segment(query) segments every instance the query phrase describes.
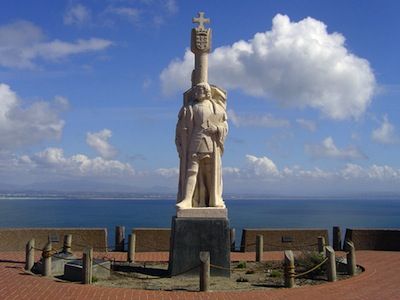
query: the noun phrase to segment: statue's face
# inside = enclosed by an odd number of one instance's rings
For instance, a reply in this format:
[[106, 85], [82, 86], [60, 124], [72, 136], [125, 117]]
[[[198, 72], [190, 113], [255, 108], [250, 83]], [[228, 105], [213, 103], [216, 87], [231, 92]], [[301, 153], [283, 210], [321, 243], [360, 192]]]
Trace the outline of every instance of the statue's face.
[[195, 89], [194, 93], [195, 99], [196, 99], [201, 102], [208, 98], [208, 94], [209, 94], [207, 90], [204, 86], [197, 86]]

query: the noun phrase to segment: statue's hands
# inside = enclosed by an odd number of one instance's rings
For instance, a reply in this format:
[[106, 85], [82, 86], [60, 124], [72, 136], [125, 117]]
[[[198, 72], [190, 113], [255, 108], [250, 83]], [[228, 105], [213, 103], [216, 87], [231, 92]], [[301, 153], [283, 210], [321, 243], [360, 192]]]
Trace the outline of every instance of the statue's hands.
[[210, 135], [213, 134], [217, 133], [218, 129], [217, 126], [213, 125], [215, 124], [210, 124], [209, 127], [205, 128], [204, 131], [205, 133]]

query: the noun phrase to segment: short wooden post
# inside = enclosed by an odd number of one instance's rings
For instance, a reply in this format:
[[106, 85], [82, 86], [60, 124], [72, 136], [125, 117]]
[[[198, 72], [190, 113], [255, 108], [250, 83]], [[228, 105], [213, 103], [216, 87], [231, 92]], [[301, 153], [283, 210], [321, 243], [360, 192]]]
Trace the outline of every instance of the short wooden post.
[[203, 251], [201, 252], [200, 253], [200, 291], [204, 291], [205, 292], [209, 291], [210, 281], [210, 253], [208, 252]]
[[326, 254], [328, 258], [327, 263], [327, 273], [328, 281], [332, 282], [337, 280], [336, 267], [336, 265], [335, 252], [331, 246], [326, 246], [325, 248]]
[[318, 239], [318, 252], [324, 256], [324, 258], [326, 254], [325, 253], [325, 238], [323, 236], [319, 236]]
[[63, 253], [72, 253], [72, 235], [70, 234], [68, 234], [64, 236], [63, 251]]
[[284, 251], [284, 263], [285, 283], [285, 287], [289, 288], [293, 288], [295, 284], [295, 280], [294, 276], [295, 274], [294, 257], [293, 253], [291, 250], [288, 250]]
[[230, 230], [230, 239], [231, 251], [235, 251], [235, 230], [236, 229], [232, 228]]
[[35, 239], [30, 239], [26, 245], [26, 251], [25, 270], [27, 271], [31, 271], [32, 267], [34, 266], [35, 252]]
[[261, 262], [263, 259], [263, 253], [264, 249], [263, 235], [257, 235], [256, 238], [256, 260], [257, 262]]
[[133, 263], [135, 260], [135, 251], [136, 235], [137, 234], [133, 233], [128, 236], [128, 254], [127, 259], [129, 263]]
[[346, 255], [347, 261], [347, 269], [348, 273], [350, 276], [354, 276], [356, 273], [356, 263], [355, 248], [353, 242], [347, 240], [346, 243], [346, 247], [347, 251]]
[[52, 243], [50, 242], [48, 242], [43, 250], [42, 255], [43, 268], [42, 273], [43, 276], [52, 276], [52, 261], [51, 257]]
[[334, 226], [333, 229], [333, 249], [336, 251], [341, 251], [342, 249], [342, 248], [341, 230], [339, 226]]
[[122, 252], [124, 251], [125, 235], [125, 227], [123, 226], [116, 226], [115, 231], [115, 251], [119, 251]]
[[83, 264], [82, 275], [83, 283], [86, 284], [92, 284], [92, 277], [93, 257], [93, 248], [85, 248], [83, 254]]

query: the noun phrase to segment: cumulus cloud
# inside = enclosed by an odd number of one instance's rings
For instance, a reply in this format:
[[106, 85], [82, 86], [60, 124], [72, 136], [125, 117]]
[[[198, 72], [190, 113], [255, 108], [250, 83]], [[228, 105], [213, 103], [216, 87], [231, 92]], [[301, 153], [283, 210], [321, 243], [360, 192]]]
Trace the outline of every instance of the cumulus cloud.
[[68, 100], [58, 95], [53, 102], [37, 101], [28, 106], [24, 106], [22, 102], [14, 91], [6, 84], [0, 82], [0, 150], [5, 149], [13, 149], [21, 146], [33, 144], [46, 140], [60, 138], [65, 122], [60, 117], [60, 113], [68, 108]]
[[257, 115], [251, 114], [241, 114], [239, 115], [232, 109], [228, 111], [228, 115], [230, 120], [235, 126], [240, 127], [246, 126], [263, 127], [271, 128], [282, 127], [290, 127], [290, 123], [288, 120], [284, 119], [277, 118], [270, 114]]
[[[345, 46], [345, 38], [339, 33], [328, 33], [326, 24], [310, 17], [297, 22], [291, 22], [288, 16], [278, 14], [274, 17], [271, 31], [256, 33], [252, 39], [247, 41], [241, 40], [229, 46], [224, 46], [217, 48], [209, 56], [210, 76], [210, 81], [228, 89], [239, 89], [250, 95], [273, 99], [286, 106], [295, 107], [310, 107], [321, 111], [324, 116], [333, 119], [359, 118], [365, 111], [370, 103], [376, 84], [374, 75], [368, 61], [349, 52]], [[174, 60], [162, 72], [160, 77], [164, 93], [169, 94], [187, 89], [190, 84], [190, 75], [193, 68], [193, 54], [187, 49], [184, 58]]]
[[248, 166], [248, 170], [252, 170], [250, 171], [256, 176], [279, 176], [279, 172], [277, 167], [273, 161], [267, 157], [265, 156], [261, 157], [257, 157], [252, 155], [246, 155], [246, 159]]
[[312, 132], [316, 131], [316, 127], [317, 127], [315, 122], [311, 120], [301, 119], [303, 118], [300, 118], [296, 119], [297, 124], [301, 126], [303, 128], [308, 130]]
[[19, 159], [37, 170], [46, 170], [46, 173], [50, 172], [61, 175], [86, 176], [88, 175], [98, 177], [106, 176], [107, 177], [129, 175], [134, 175], [135, 171], [129, 163], [123, 163], [117, 160], [107, 160], [101, 157], [90, 158], [82, 154], [78, 154], [66, 157], [62, 148], [48, 148], [31, 156], [23, 156]]
[[107, 48], [112, 45], [111, 41], [97, 38], [83, 39], [79, 39], [74, 42], [68, 42], [57, 40], [48, 41], [40, 28], [32, 23], [27, 21], [19, 21], [5, 25], [0, 26], [0, 66], [11, 68], [34, 68], [37, 60], [54, 61], [73, 55], [93, 51], [99, 51]]
[[353, 146], [349, 146], [345, 148], [341, 149], [337, 148], [334, 142], [332, 137], [327, 137], [319, 144], [309, 144], [305, 145], [305, 152], [309, 154], [312, 158], [328, 158], [346, 160], [363, 159], [367, 158], [366, 155], [361, 152], [357, 147]]
[[86, 136], [86, 141], [89, 146], [90, 146], [99, 153], [102, 157], [107, 158], [111, 158], [115, 156], [117, 152], [115, 148], [113, 146], [109, 144], [108, 140], [111, 138], [112, 134], [111, 130], [107, 129], [100, 130], [102, 131], [92, 133], [88, 132]]
[[382, 122], [380, 126], [372, 131], [371, 136], [372, 140], [378, 143], [387, 144], [391, 144], [396, 143], [398, 142], [398, 138], [395, 133], [395, 127], [390, 123], [388, 118], [387, 115], [385, 115]]
[[342, 169], [327, 171], [317, 167], [310, 169], [305, 169], [297, 165], [289, 167], [284, 167], [280, 169], [271, 159], [265, 156], [259, 157], [252, 155], [246, 155], [245, 158], [246, 163], [244, 167], [240, 168], [236, 167], [224, 167], [224, 174], [228, 176], [234, 175], [242, 179], [258, 180], [261, 182], [267, 180], [275, 181], [296, 180], [305, 182], [308, 180], [322, 180], [326, 182], [330, 182], [334, 180], [354, 181], [359, 180], [400, 181], [400, 170], [387, 165], [373, 165], [364, 167], [353, 163], [347, 163]]
[[81, 25], [90, 21], [91, 17], [91, 13], [89, 9], [83, 5], [81, 4], [75, 4], [77, 5], [70, 6], [67, 10], [64, 15], [64, 24], [69, 25]]

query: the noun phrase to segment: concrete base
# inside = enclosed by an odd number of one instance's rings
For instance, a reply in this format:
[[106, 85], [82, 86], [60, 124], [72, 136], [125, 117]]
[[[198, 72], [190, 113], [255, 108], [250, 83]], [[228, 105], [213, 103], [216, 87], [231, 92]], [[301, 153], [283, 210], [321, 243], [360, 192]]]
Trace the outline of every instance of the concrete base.
[[[72, 261], [68, 262], [65, 266], [63, 279], [70, 281], [82, 281], [82, 270], [83, 272], [82, 264], [82, 260]], [[110, 275], [111, 262], [102, 260], [94, 260], [93, 263], [92, 273], [94, 278], [101, 279], [109, 279]]]
[[198, 276], [199, 272], [199, 266], [200, 262], [199, 255], [200, 251], [206, 251], [210, 252], [210, 258], [211, 264], [220, 268], [211, 267], [211, 275], [216, 276], [230, 277], [230, 235], [229, 222], [227, 218], [181, 218], [173, 217], [172, 222], [171, 244], [169, 260], [169, 273], [173, 276], [184, 275], [182, 276], [194, 275]]
[[195, 207], [197, 208], [182, 209], [178, 209], [177, 212], [177, 217], [180, 218], [222, 218], [227, 219], [227, 210], [226, 208], [206, 207]]
[[[71, 259], [75, 259], [77, 258], [73, 255], [69, 253], [57, 253], [55, 258], [55, 256], [52, 257], [51, 266], [51, 272], [52, 276], [59, 276], [64, 274], [64, 267]], [[43, 270], [43, 263], [42, 259], [35, 263], [33, 268], [32, 271], [36, 273], [42, 274]]]

